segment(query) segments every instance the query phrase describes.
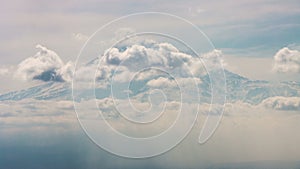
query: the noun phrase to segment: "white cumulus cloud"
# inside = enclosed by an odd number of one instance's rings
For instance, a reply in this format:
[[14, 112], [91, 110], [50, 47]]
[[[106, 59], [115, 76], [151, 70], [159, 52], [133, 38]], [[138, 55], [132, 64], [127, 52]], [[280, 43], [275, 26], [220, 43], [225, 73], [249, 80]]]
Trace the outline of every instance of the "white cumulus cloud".
[[273, 71], [281, 73], [295, 73], [300, 72], [300, 51], [296, 50], [290, 50], [289, 48], [285, 47], [281, 49], [275, 54], [274, 59]]
[[138, 71], [142, 68], [153, 67], [162, 68], [162, 70], [167, 70], [179, 76], [186, 77], [195, 76], [203, 74], [205, 70], [204, 65], [210, 70], [212, 70], [216, 68], [220, 68], [220, 65], [224, 64], [223, 55], [220, 50], [214, 50], [208, 53], [204, 54], [200, 56], [203, 62], [199, 58], [185, 53], [178, 50], [176, 47], [169, 43], [163, 43], [153, 42], [151, 43], [134, 45], [127, 47], [124, 51], [117, 48], [112, 48], [107, 51], [104, 57], [104, 61], [106, 65], [123, 66], [127, 67], [128, 70], [134, 72]]
[[133, 45], [127, 48], [123, 51], [121, 51], [117, 48], [113, 48], [109, 49], [104, 57], [104, 61], [108, 64], [113, 65], [120, 65], [125, 66], [134, 71], [138, 68], [142, 67], [155, 66], [159, 67], [161, 66], [167, 68], [173, 68], [182, 66], [186, 62], [193, 58], [192, 56], [181, 52], [175, 47], [171, 44], [167, 43], [152, 43], [154, 44], [140, 45]]
[[261, 105], [267, 108], [269, 108], [279, 110], [292, 110], [290, 111], [300, 110], [300, 97], [289, 97], [275, 96], [277, 97], [272, 97], [268, 98], [263, 101], [262, 101]]
[[65, 64], [57, 54], [56, 52], [52, 51], [41, 45], [37, 45], [36, 48], [40, 50], [33, 56], [26, 59], [19, 64], [16, 73], [16, 77], [21, 78], [25, 80], [31, 80], [52, 81], [68, 81], [71, 79], [72, 75], [73, 64], [70, 62], [66, 64]]
[[[92, 83], [96, 79], [97, 83], [97, 87], [106, 88], [109, 83], [127, 83], [133, 81], [140, 81], [137, 83], [143, 83], [142, 81], [146, 82], [148, 86], [152, 87], [156, 86], [167, 87], [165, 86], [176, 87], [178, 84], [170, 83], [166, 80], [175, 79], [181, 88], [194, 88], [201, 83], [200, 77], [207, 74], [208, 72], [217, 69], [222, 69], [222, 64], [224, 64], [223, 55], [220, 50], [214, 50], [208, 53], [205, 53], [199, 56], [194, 56], [179, 50], [180, 49], [170, 43], [164, 42], [157, 42], [153, 40], [147, 40], [120, 48], [114, 47], [107, 49], [105, 53], [100, 57], [95, 59], [94, 61], [77, 68], [75, 75], [75, 80], [84, 84], [91, 82]], [[207, 71], [204, 67], [209, 68]]]
[[214, 49], [213, 51], [206, 53], [200, 56], [203, 58], [204, 63], [206, 67], [206, 68], [211, 69], [219, 68], [221, 66], [225, 66], [226, 64], [224, 60], [224, 56], [221, 50]]
[[174, 79], [170, 79], [162, 77], [159, 77], [159, 78], [151, 80], [147, 83], [148, 86], [155, 87], [175, 87], [177, 85], [175, 80]]

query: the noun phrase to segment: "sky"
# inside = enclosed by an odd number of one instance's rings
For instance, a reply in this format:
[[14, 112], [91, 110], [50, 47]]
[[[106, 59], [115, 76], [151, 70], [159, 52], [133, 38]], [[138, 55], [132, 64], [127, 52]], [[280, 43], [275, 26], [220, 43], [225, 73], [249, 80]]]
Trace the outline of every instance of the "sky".
[[[197, 168], [233, 168], [245, 168], [255, 165], [251, 168], [283, 168], [299, 168], [299, 133], [300, 87], [300, 3], [296, 0], [281, 1], [277, 0], [225, 0], [221, 1], [191, 0], [187, 1], [171, 0], [162, 1], [104, 0], [69, 0], [63, 1], [12, 0], [3, 2], [0, 7], [0, 99], [6, 98], [1, 95], [11, 91], [22, 90], [20, 96], [26, 98], [21, 100], [0, 100], [0, 164], [0, 168], [40, 168], [44, 166], [48, 168]], [[83, 121], [90, 118], [99, 117], [94, 110], [106, 112], [110, 118], [115, 116], [110, 100], [106, 98], [107, 80], [113, 73], [117, 86], [115, 92], [128, 87], [126, 91], [116, 96], [117, 110], [123, 112], [128, 119], [136, 117], [136, 111], [129, 108], [133, 105], [144, 110], [157, 104], [159, 108], [166, 106], [171, 114], [180, 104], [188, 116], [178, 127], [177, 134], [189, 129], [185, 123], [193, 117], [194, 105], [187, 103], [179, 104], [180, 99], [191, 101], [195, 101], [197, 91], [193, 87], [191, 74], [201, 78], [204, 68], [195, 59], [193, 52], [185, 53], [181, 50], [191, 50], [183, 42], [162, 36], [156, 40], [151, 34], [145, 35], [155, 39], [134, 45], [139, 40], [139, 36], [135, 36], [130, 40], [124, 40], [114, 47], [107, 49], [118, 40], [138, 30], [151, 30], [152, 28], [166, 34], [176, 33], [197, 51], [205, 51], [199, 54], [209, 66], [208, 71], [219, 70], [221, 64], [227, 70], [234, 73], [229, 75], [241, 79], [245, 89], [234, 85], [240, 81], [230, 82], [227, 100], [223, 100], [226, 93], [221, 87], [227, 81], [220, 76], [211, 79], [218, 91], [214, 93], [216, 100], [212, 100], [211, 106], [217, 109], [223, 106], [225, 112], [220, 125], [209, 141], [201, 147], [197, 141], [207, 114], [200, 114], [195, 121], [196, 125], [186, 139], [173, 149], [158, 156], [139, 160], [120, 157], [97, 147], [95, 142], [101, 140], [107, 131], [94, 140], [88, 138], [81, 125], [85, 124], [91, 130], [98, 131], [99, 127], [91, 121]], [[172, 19], [161, 17], [151, 18], [140, 16], [133, 22], [126, 20], [120, 22], [121, 28], [116, 24], [91, 37], [99, 28], [113, 20], [131, 14], [141, 12], [158, 12], [171, 14], [185, 19], [199, 28], [203, 33], [199, 42], [193, 38], [197, 36], [191, 27], [179, 25]], [[73, 69], [77, 70], [74, 82], [85, 82], [76, 84], [71, 87], [91, 89], [91, 83], [84, 83], [96, 77], [101, 83], [93, 83], [102, 91], [95, 105], [89, 98], [92, 92], [83, 95], [80, 90], [74, 92], [79, 102], [73, 102], [69, 93], [65, 94], [63, 89], [72, 83]], [[112, 120], [111, 125], [126, 133], [140, 136], [157, 132], [171, 122], [171, 115], [169, 119], [162, 118], [153, 129], [141, 131], [148, 128], [130, 127]], [[136, 69], [144, 69], [149, 63], [167, 68], [180, 67], [172, 72], [175, 76], [162, 71], [153, 70], [136, 73]], [[138, 99], [145, 99], [143, 88], [139, 88], [143, 78], [147, 80], [145, 87], [157, 89], [150, 97], [151, 104], [140, 103]], [[39, 94], [46, 97], [58, 91], [63, 95], [55, 100], [38, 100]], [[109, 146], [119, 143], [117, 139], [112, 139], [108, 136], [104, 142]], [[81, 62], [88, 64], [75, 68], [75, 62], [81, 51]], [[126, 96], [142, 91], [129, 102], [123, 100]], [[204, 112], [213, 111], [209, 105], [204, 103], [200, 110]], [[183, 86], [180, 96], [175, 90], [178, 84]], [[156, 147], [149, 144], [145, 151], [154, 151]], [[204, 78], [194, 81], [198, 85], [206, 83]], [[118, 72], [111, 73], [116, 64], [120, 66]], [[101, 56], [100, 67], [94, 58]], [[31, 91], [32, 99], [22, 92]], [[39, 86], [36, 90], [24, 90], [34, 86]], [[170, 142], [176, 141], [176, 135], [172, 135]], [[80, 51], [87, 41], [89, 46]], [[184, 58], [184, 64], [180, 62], [178, 58]], [[122, 147], [131, 149], [131, 145]], [[91, 75], [91, 70], [98, 70]], [[137, 143], [133, 148], [141, 146]], [[130, 57], [127, 63], [125, 57]], [[218, 111], [214, 117], [219, 117]], [[159, 104], [164, 101], [167, 105]], [[160, 60], [163, 55], [165, 59]]]
[[[36, 52], [35, 46], [39, 44], [43, 45], [57, 52], [64, 62], [74, 61], [86, 39], [100, 27], [112, 20], [122, 16], [138, 12], [164, 12], [176, 15], [184, 18], [190, 21], [201, 29], [209, 38], [217, 49], [222, 50], [228, 61], [228, 67], [245, 76], [255, 79], [264, 79], [268, 78], [271, 80], [293, 76], [284, 80], [298, 79], [295, 75], [279, 76], [271, 73], [272, 59], [277, 52], [284, 47], [288, 47], [291, 49], [299, 49], [299, 3], [296, 1], [242, 1], [226, 0], [221, 2], [217, 1], [172, 1], [171, 3], [167, 1], [160, 2], [156, 1], [96, 1], [90, 0], [88, 1], [67, 1], [63, 2], [57, 1], [5, 1], [1, 7], [1, 57], [2, 67], [12, 65], [16, 65], [26, 58], [34, 55]], [[245, 66], [245, 62], [256, 65], [261, 72], [254, 74]], [[248, 59], [254, 59], [249, 62]]]

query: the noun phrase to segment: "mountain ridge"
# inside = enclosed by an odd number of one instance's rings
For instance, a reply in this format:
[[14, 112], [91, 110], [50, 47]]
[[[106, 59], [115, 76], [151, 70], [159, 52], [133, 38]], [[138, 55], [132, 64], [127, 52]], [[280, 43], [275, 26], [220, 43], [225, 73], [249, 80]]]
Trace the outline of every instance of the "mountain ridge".
[[[238, 74], [225, 70], [224, 72], [226, 77], [227, 101], [232, 102], [238, 101], [240, 100], [252, 104], [257, 104], [269, 97], [279, 96], [290, 97], [299, 97], [300, 93], [300, 83], [296, 82], [282, 82], [278, 84], [274, 84], [270, 82], [261, 80], [251, 80]], [[48, 100], [72, 100], [72, 94], [71, 83], [65, 82], [46, 82], [43, 84], [39, 85], [17, 91], [14, 91], [3, 94], [0, 95], [0, 101], [5, 101], [12, 100], [16, 101], [25, 99]], [[210, 93], [209, 79], [208, 75], [204, 75], [206, 76], [199, 78], [205, 83], [201, 83], [199, 87], [202, 89], [201, 97], [209, 101]], [[105, 95], [109, 96], [109, 93], [105, 92], [106, 91], [100, 89], [96, 89], [96, 92], [99, 92]], [[87, 92], [94, 92], [92, 91], [84, 91]]]

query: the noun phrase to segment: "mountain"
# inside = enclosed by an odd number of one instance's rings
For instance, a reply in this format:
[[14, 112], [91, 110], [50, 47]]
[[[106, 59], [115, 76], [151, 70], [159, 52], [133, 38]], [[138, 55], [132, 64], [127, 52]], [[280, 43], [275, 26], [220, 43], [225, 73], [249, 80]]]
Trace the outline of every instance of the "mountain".
[[229, 101], [235, 101], [239, 100], [252, 104], [257, 104], [261, 102], [263, 100], [269, 97], [279, 96], [290, 97], [296, 97], [300, 95], [300, 83], [298, 82], [288, 82], [274, 83], [266, 81], [258, 80], [251, 80], [233, 73], [228, 71], [225, 71], [227, 87], [227, 97]]
[[[296, 97], [300, 95], [300, 82], [289, 82], [273, 83], [266, 81], [256, 80], [252, 80], [226, 70], [225, 71], [227, 95], [227, 102], [234, 102], [240, 100], [247, 103], [253, 104], [257, 104], [266, 98], [275, 96]], [[17, 100], [29, 99], [46, 100], [72, 100], [72, 93], [71, 84], [66, 82], [45, 82], [44, 84], [25, 89], [19, 91], [15, 91], [0, 95], [0, 101]], [[199, 87], [201, 92], [200, 93], [201, 98], [206, 102], [210, 102], [210, 83], [209, 78], [206, 74], [205, 76], [201, 77], [202, 82]], [[110, 94], [108, 90], [104, 90], [99, 88], [100, 89], [96, 89], [96, 94], [97, 98], [103, 98], [109, 96]], [[91, 96], [94, 91], [81, 91], [81, 97], [83, 98]], [[140, 92], [144, 91], [145, 89], [135, 93], [136, 95]]]
[[70, 100], [71, 98], [71, 88], [69, 83], [57, 82], [44, 82], [46, 83], [40, 85], [17, 91], [15, 91], [0, 95], [0, 101], [13, 100], [18, 101], [16, 100], [30, 99], [28, 98], [39, 100], [49, 100], [53, 99], [62, 100]]

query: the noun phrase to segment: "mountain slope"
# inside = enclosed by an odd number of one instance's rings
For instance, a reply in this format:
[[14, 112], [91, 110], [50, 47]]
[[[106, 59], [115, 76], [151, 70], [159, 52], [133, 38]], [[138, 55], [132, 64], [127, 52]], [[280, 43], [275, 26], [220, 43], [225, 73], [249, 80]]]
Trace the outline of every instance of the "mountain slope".
[[41, 85], [36, 86], [25, 89], [19, 91], [15, 91], [0, 95], [0, 101], [11, 100], [16, 100], [14, 101], [21, 100], [31, 98], [31, 99], [44, 100], [58, 99], [63, 100], [67, 100], [71, 99], [71, 91], [70, 84], [68, 83], [48, 82]]
[[[234, 102], [240, 100], [252, 104], [258, 104], [263, 100], [269, 97], [279, 96], [292, 97], [299, 97], [300, 93], [300, 82], [284, 82], [276, 84], [267, 81], [251, 80], [226, 70], [225, 72], [227, 89], [227, 102]], [[19, 100], [31, 98], [31, 99], [44, 100], [72, 100], [72, 91], [70, 83], [56, 82], [48, 82], [41, 85], [36, 86], [26, 89], [18, 91], [11, 92], [4, 94], [0, 95], [0, 101], [13, 100]], [[206, 76], [201, 77], [202, 82], [199, 87], [200, 87], [202, 100], [209, 102], [210, 98], [210, 87], [209, 78], [206, 74]], [[110, 93], [106, 90], [96, 89], [97, 98], [103, 98], [109, 96]], [[82, 91], [82, 96], [83, 98], [85, 93], [89, 93], [88, 95], [91, 96], [90, 92], [95, 92], [93, 91]]]

